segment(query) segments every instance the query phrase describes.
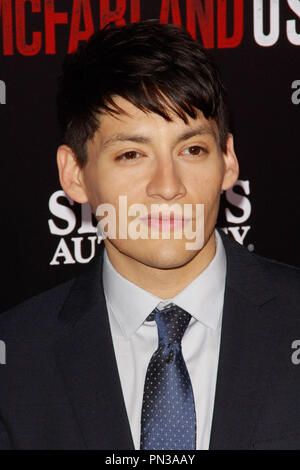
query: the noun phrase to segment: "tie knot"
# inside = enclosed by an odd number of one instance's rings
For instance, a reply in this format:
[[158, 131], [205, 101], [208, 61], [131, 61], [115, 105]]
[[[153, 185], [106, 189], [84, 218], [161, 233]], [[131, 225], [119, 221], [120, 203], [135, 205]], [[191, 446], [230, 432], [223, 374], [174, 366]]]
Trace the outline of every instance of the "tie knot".
[[181, 343], [182, 338], [190, 320], [191, 316], [190, 314], [176, 305], [173, 306], [160, 310], [156, 307], [153, 312], [152, 312], [157, 325], [158, 330], [159, 344]]

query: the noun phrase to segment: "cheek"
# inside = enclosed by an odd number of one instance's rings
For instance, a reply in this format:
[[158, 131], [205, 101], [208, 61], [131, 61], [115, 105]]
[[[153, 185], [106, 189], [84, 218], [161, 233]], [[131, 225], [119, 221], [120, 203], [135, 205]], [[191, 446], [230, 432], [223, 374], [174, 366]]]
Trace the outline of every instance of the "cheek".
[[215, 166], [211, 168], [204, 168], [200, 170], [188, 178], [187, 183], [187, 187], [195, 193], [199, 197], [203, 199], [203, 202], [207, 202], [207, 203], [215, 201], [216, 197], [221, 192], [221, 188], [223, 179], [223, 175], [222, 168], [217, 168]]
[[98, 165], [91, 165], [87, 170], [85, 176], [85, 183], [87, 192], [89, 197], [89, 201], [93, 207], [95, 207], [102, 203], [114, 203], [120, 193], [122, 189], [120, 186], [120, 181], [116, 174], [115, 176], [106, 165], [96, 164]]

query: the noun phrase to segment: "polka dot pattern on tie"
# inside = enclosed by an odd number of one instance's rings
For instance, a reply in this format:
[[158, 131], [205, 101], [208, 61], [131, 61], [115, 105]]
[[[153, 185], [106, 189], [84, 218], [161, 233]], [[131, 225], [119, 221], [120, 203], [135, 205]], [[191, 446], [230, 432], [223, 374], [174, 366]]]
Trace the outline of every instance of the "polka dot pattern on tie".
[[190, 379], [182, 353], [181, 346], [181, 341], [191, 317], [189, 313], [175, 305], [161, 310], [156, 308], [148, 318], [148, 321], [153, 319], [157, 322], [159, 344], [150, 361], [146, 374], [142, 407], [141, 428], [141, 449], [150, 450], [194, 450], [196, 443], [196, 419], [193, 393]]

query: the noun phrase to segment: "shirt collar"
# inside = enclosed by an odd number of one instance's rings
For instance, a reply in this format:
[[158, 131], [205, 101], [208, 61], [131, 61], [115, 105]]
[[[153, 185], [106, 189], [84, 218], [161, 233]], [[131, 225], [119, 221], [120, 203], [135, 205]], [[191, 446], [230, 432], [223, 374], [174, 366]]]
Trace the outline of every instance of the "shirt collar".
[[203, 272], [198, 275], [188, 286], [171, 299], [161, 299], [153, 294], [143, 289], [125, 278], [114, 268], [109, 259], [105, 248], [104, 247], [103, 270], [103, 284], [106, 300], [109, 305], [116, 320], [124, 336], [128, 338], [140, 327], [147, 317], [156, 307], [161, 308], [172, 302], [188, 312], [196, 319], [209, 328], [216, 329], [218, 325], [223, 308], [226, 272], [226, 255], [222, 240], [217, 230], [215, 230], [216, 244], [216, 252], [214, 257], [210, 263]]

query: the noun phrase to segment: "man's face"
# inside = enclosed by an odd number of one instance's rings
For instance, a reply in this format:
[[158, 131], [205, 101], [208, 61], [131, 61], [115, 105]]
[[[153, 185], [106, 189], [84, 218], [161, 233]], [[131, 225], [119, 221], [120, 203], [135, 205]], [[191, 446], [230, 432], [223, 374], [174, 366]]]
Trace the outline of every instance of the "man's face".
[[[127, 113], [116, 115], [102, 114], [100, 118], [100, 126], [93, 139], [87, 143], [88, 162], [80, 172], [86, 197], [95, 212], [98, 206], [105, 203], [113, 205], [116, 210], [116, 239], [105, 238], [106, 249], [115, 249], [133, 259], [149, 266], [159, 268], [169, 268], [181, 266], [194, 257], [199, 250], [186, 250], [186, 242], [190, 241], [183, 235], [180, 240], [173, 237], [174, 233], [171, 228], [169, 239], [162, 239], [161, 227], [157, 229], [160, 233], [159, 239], [152, 239], [150, 230], [148, 239], [119, 239], [119, 195], [127, 196], [127, 207], [136, 203], [144, 204], [151, 214], [151, 204], [165, 204], [169, 207], [176, 203], [180, 205], [184, 215], [184, 204], [192, 205], [194, 218], [196, 217], [195, 204], [204, 204], [204, 247], [213, 234], [219, 207], [220, 192], [232, 186], [237, 176], [229, 169], [235, 157], [231, 140], [227, 154], [223, 154], [220, 149], [216, 122], [206, 119], [200, 111], [196, 120], [190, 118], [187, 125], [175, 114], [171, 116], [173, 121], [169, 122], [155, 113], [144, 113], [122, 97], [116, 97], [115, 102]], [[137, 216], [129, 216], [127, 220], [128, 224]], [[195, 231], [195, 220], [191, 222]]]

